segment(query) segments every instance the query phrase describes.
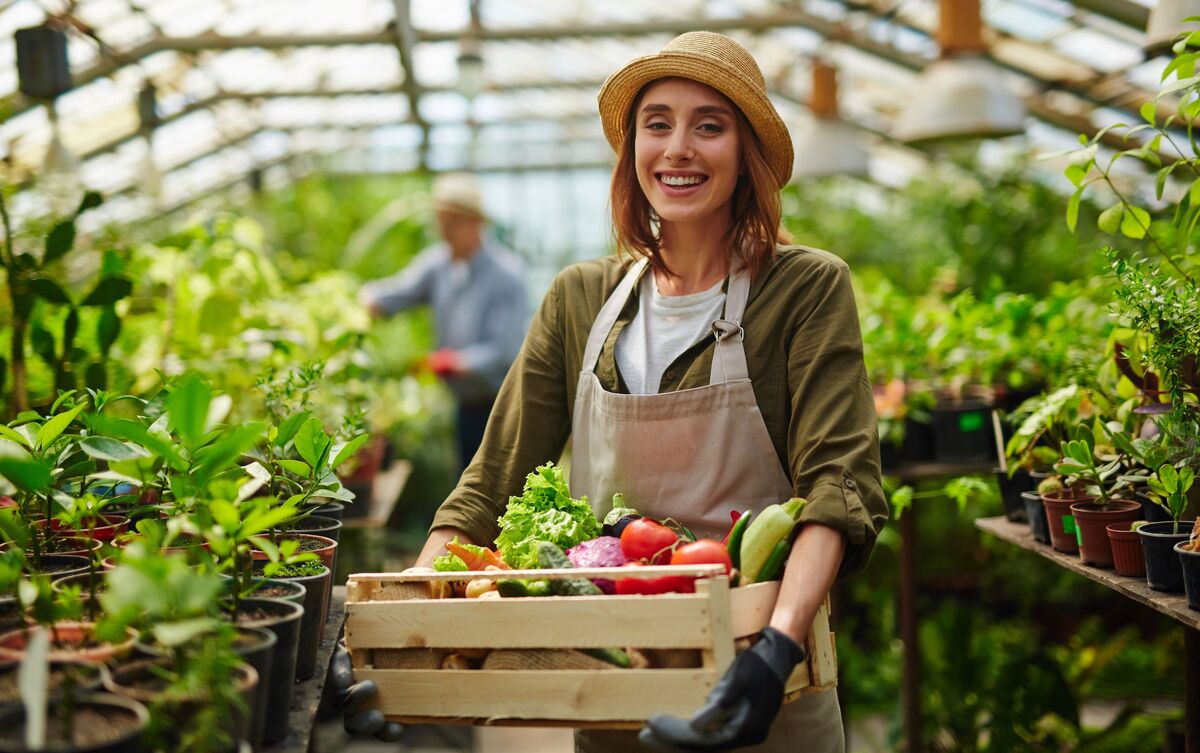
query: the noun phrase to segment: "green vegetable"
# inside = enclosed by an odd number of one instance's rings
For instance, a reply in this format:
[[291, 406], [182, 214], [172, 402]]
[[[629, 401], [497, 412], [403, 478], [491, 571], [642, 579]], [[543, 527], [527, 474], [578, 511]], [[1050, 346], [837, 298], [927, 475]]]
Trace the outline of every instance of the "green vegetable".
[[549, 580], [541, 579], [526, 582], [527, 595], [531, 597], [544, 597], [552, 595], [552, 588]]
[[610, 649], [583, 649], [582, 652], [592, 657], [609, 663], [624, 669], [628, 669], [632, 667], [632, 660], [626, 651], [618, 648], [612, 648]]
[[601, 535], [601, 526], [590, 508], [586, 496], [578, 500], [572, 498], [561, 468], [548, 462], [527, 476], [522, 495], [518, 497], [510, 497], [506, 511], [498, 520], [500, 532], [496, 539], [497, 550], [512, 567], [521, 569], [538, 568], [537, 542], [546, 541], [564, 549]]
[[525, 581], [518, 579], [506, 579], [497, 581], [497, 589], [501, 596], [507, 598], [518, 598], [530, 596]]
[[781, 576], [791, 548], [787, 537], [779, 541], [764, 564], [756, 580], [760, 582], [765, 582], [777, 579]]
[[468, 571], [469, 569], [463, 560], [455, 555], [447, 553], [447, 554], [435, 557], [433, 564], [433, 570], [440, 572], [449, 572]]
[[[568, 596], [602, 595], [603, 591], [588, 579], [555, 579], [550, 581], [550, 587], [555, 595]], [[543, 569], [557, 569], [572, 568], [571, 564], [563, 551], [557, 546], [548, 542], [538, 542], [537, 552], [539, 567]]]
[[803, 498], [793, 498], [784, 504], [776, 504], [765, 507], [750, 524], [743, 537], [740, 550], [740, 570], [747, 582], [757, 582], [767, 561], [776, 549], [781, 540], [786, 541], [790, 536], [798, 517], [806, 502]]
[[728, 535], [726, 545], [734, 568], [740, 568], [741, 552], [741, 546], [745, 532], [749, 525], [753, 516], [753, 511], [748, 511], [742, 515], [738, 519], [732, 526]]

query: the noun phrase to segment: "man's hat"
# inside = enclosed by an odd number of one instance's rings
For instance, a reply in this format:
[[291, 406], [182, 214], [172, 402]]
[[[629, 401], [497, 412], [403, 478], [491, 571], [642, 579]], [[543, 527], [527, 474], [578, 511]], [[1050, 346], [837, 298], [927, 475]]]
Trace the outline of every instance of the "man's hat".
[[435, 209], [486, 220], [487, 216], [483, 209], [481, 193], [477, 180], [474, 175], [467, 173], [447, 173], [438, 176], [434, 183], [433, 194]]

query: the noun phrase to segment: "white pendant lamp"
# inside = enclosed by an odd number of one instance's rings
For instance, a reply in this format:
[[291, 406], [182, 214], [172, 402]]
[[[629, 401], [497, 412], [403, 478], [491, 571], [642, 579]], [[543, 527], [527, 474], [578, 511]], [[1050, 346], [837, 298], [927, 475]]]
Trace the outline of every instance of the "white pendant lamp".
[[941, 49], [940, 59], [924, 69], [917, 79], [914, 96], [897, 121], [893, 135], [899, 140], [910, 143], [926, 143], [947, 140], [1002, 137], [1023, 133], [1025, 129], [1025, 106], [1009, 87], [1001, 70], [985, 56], [979, 0], [940, 0], [938, 39]]
[[793, 180], [834, 175], [866, 175], [868, 171], [868, 156], [859, 132], [839, 117], [838, 110], [836, 69], [818, 59], [813, 65], [813, 81], [810, 108], [814, 117], [813, 123], [798, 136], [795, 146], [795, 162]]
[[1149, 57], [1168, 52], [1175, 37], [1185, 30], [1184, 19], [1195, 16], [1200, 16], [1200, 0], [1158, 0], [1157, 4], [1150, 10], [1143, 47]]

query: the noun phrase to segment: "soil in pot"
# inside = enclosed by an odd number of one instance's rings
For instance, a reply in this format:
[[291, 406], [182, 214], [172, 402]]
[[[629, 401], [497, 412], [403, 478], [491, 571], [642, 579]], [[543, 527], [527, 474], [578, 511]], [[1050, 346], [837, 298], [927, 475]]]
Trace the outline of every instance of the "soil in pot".
[[[53, 536], [42, 540], [39, 545], [41, 553], [49, 555], [70, 555], [86, 557], [92, 552], [100, 549], [103, 545], [102, 541], [82, 537], [66, 536]], [[0, 545], [0, 551], [6, 551], [11, 547], [7, 541]]]
[[335, 542], [339, 541], [340, 531], [343, 526], [342, 522], [336, 519], [314, 514], [298, 520], [284, 526], [284, 530], [321, 535], [331, 539]]
[[1177, 593], [1184, 590], [1182, 564], [1174, 549], [1175, 544], [1189, 539], [1194, 524], [1180, 522], [1177, 532], [1172, 521], [1145, 524], [1137, 529], [1143, 548], [1147, 584], [1154, 590]]
[[1113, 555], [1114, 568], [1118, 575], [1133, 577], [1145, 577], [1145, 562], [1140, 538], [1136, 532], [1131, 530], [1134, 520], [1108, 524], [1107, 530]]
[[[114, 644], [102, 641], [94, 636], [94, 623], [62, 621], [53, 625], [48, 656], [51, 661], [85, 661], [104, 662], [127, 653], [133, 647], [134, 631], [128, 630], [129, 640], [119, 644]], [[0, 635], [0, 660], [11, 660], [20, 661], [24, 659], [29, 629], [23, 628]]]
[[1046, 512], [1040, 494], [1034, 491], [1020, 493], [1021, 498], [1026, 510], [1026, 515], [1035, 540], [1046, 545], [1051, 545], [1049, 529]]
[[1079, 552], [1083, 564], [1110, 569], [1113, 565], [1113, 555], [1107, 530], [1108, 524], [1112, 523], [1138, 520], [1141, 516], [1141, 505], [1136, 501], [1115, 499], [1101, 505], [1090, 502], [1077, 503], [1070, 506], [1079, 534]]
[[287, 602], [274, 601], [263, 599], [242, 599], [237, 617], [237, 626], [264, 627], [273, 632], [277, 640], [272, 653], [270, 674], [267, 681], [268, 693], [263, 738], [264, 743], [272, 743], [285, 737], [288, 732], [288, 715], [293, 692], [300, 627], [304, 611], [301, 606]]
[[1184, 586], [1188, 607], [1193, 610], [1200, 611], [1200, 551], [1190, 550], [1191, 542], [1178, 542], [1174, 548], [1180, 560], [1183, 576]]
[[[171, 681], [155, 670], [155, 666], [166, 667], [168, 658], [140, 660], [116, 667], [104, 680], [105, 689], [110, 692], [153, 707], [156, 703], [161, 704], [156, 711], [157, 719], [153, 719], [148, 733], [164, 750], [178, 745], [178, 733], [171, 731], [177, 726], [172, 720], [183, 722], [195, 715], [208, 700], [207, 696], [177, 697], [168, 703], [163, 700], [163, 694], [171, 685]], [[248, 664], [240, 664], [234, 671], [234, 683], [248, 710], [252, 707], [255, 690], [259, 682], [257, 671]], [[229, 740], [243, 739], [248, 733], [249, 716], [246, 711], [230, 707], [219, 721]]]
[[[302, 553], [307, 552], [315, 553], [324, 565], [333, 571], [337, 542], [323, 536], [304, 533], [288, 533], [281, 537], [280, 541], [293, 540], [299, 540], [300, 544], [297, 551]], [[267, 553], [256, 549], [252, 553], [254, 561], [265, 561], [269, 559]]]
[[297, 657], [296, 676], [299, 681], [312, 677], [316, 670], [316, 659], [325, 625], [328, 618], [329, 600], [331, 595], [332, 577], [328, 568], [318, 562], [289, 566], [289, 569], [295, 569], [316, 571], [312, 575], [276, 576], [304, 587], [305, 593], [303, 605], [305, 613], [302, 619]]
[[[73, 709], [70, 739], [64, 736], [65, 728], [63, 710], [61, 704], [51, 704], [47, 716], [47, 747], [42, 749], [47, 753], [142, 753], [141, 737], [150, 717], [145, 706], [132, 700], [107, 694], [97, 693], [85, 695], [78, 699]], [[0, 708], [0, 751], [18, 753], [27, 750], [24, 744], [25, 716], [24, 706], [19, 704]]]
[[1086, 495], [1070, 490], [1064, 490], [1050, 494], [1042, 495], [1052, 545], [1055, 550], [1066, 553], [1078, 553], [1077, 527], [1070, 509], [1072, 504], [1092, 500]]
[[75, 574], [89, 572], [90, 568], [90, 561], [86, 556], [66, 555], [52, 555], [48, 554], [41, 557], [37, 568], [37, 572], [48, 575], [55, 579]]
[[[50, 698], [55, 698], [59, 691], [71, 683], [81, 692], [95, 692], [101, 687], [104, 669], [102, 664], [87, 662], [71, 662], [51, 661], [48, 675], [48, 690]], [[18, 684], [18, 671], [20, 664], [16, 662], [9, 662], [0, 667], [0, 705], [21, 702], [21, 696]]]

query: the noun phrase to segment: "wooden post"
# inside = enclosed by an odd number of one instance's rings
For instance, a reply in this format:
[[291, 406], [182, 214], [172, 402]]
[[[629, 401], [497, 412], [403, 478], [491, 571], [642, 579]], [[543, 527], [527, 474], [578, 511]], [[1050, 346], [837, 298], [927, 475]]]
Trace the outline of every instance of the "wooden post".
[[810, 101], [810, 109], [814, 116], [819, 118], [830, 119], [838, 117], [837, 85], [837, 77], [836, 68], [819, 59], [814, 61], [812, 69], [812, 93]]
[[946, 56], [961, 53], [977, 53], [985, 51], [981, 33], [982, 27], [980, 0], [940, 0], [939, 11], [939, 23], [937, 36], [942, 56]]

